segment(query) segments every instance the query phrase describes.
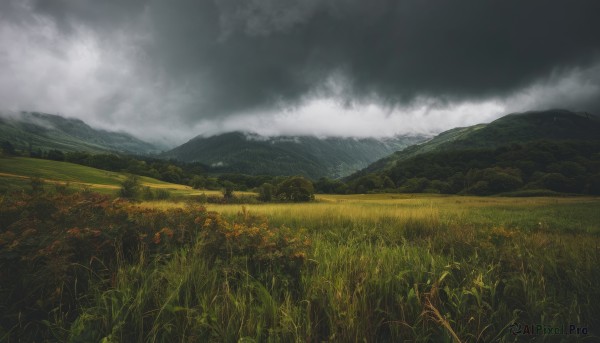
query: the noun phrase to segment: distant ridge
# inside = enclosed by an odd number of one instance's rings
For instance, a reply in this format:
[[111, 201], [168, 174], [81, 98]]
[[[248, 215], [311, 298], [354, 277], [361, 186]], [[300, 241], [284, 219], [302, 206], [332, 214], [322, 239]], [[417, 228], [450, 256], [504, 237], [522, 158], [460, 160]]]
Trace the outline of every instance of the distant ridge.
[[170, 158], [188, 162], [200, 162], [211, 166], [223, 172], [233, 172], [249, 174], [284, 175], [304, 175], [314, 179], [321, 177], [339, 178], [365, 167], [370, 163], [393, 152], [427, 139], [423, 136], [402, 136], [384, 139], [328, 138], [320, 138], [309, 136], [288, 136], [266, 137], [251, 133], [241, 132], [231, 132], [210, 137], [197, 137], [182, 145], [160, 155], [164, 158]]
[[98, 153], [103, 152], [118, 152], [140, 154], [156, 153], [160, 150], [155, 146], [136, 138], [129, 134], [121, 132], [114, 132], [93, 128], [84, 122], [78, 119], [67, 118], [57, 115], [35, 112], [20, 112], [18, 113], [0, 113], [0, 141], [8, 141], [16, 147], [24, 150], [28, 149], [39, 150], [57, 149], [65, 152], [74, 151], [82, 151]]
[[522, 143], [543, 140], [557, 141], [564, 140], [600, 140], [600, 119], [595, 115], [559, 109], [541, 111], [531, 111], [519, 113], [512, 113], [502, 117], [488, 124], [481, 124], [460, 128], [456, 128], [443, 132], [429, 140], [409, 147], [377, 161], [346, 179], [351, 180], [370, 173], [376, 173], [394, 167], [397, 162], [403, 161], [424, 153], [440, 151], [455, 151], [467, 149], [494, 148], [513, 143]]

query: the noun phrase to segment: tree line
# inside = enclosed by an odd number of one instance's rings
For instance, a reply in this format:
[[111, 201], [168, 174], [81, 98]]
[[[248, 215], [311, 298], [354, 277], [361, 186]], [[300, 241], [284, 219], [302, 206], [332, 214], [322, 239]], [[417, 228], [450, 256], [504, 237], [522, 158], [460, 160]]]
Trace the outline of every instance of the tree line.
[[[214, 174], [210, 167], [199, 163], [187, 163], [171, 160], [161, 160], [149, 157], [111, 154], [92, 154], [84, 152], [74, 152], [64, 153], [58, 150], [48, 150], [35, 157], [75, 163], [101, 169], [151, 177], [168, 182], [188, 185], [197, 189], [251, 191], [256, 191], [261, 201], [309, 201], [313, 193], [342, 194], [387, 192], [394, 193], [429, 193], [486, 195], [505, 193], [516, 195], [539, 195], [559, 193], [600, 194], [600, 141], [538, 141], [528, 143], [515, 143], [497, 148], [455, 150], [424, 153], [403, 161], [399, 161], [391, 168], [342, 180], [323, 177], [315, 181], [302, 177], [294, 177], [263, 175], [250, 175], [238, 173]], [[19, 154], [7, 141], [1, 145], [4, 154]]]

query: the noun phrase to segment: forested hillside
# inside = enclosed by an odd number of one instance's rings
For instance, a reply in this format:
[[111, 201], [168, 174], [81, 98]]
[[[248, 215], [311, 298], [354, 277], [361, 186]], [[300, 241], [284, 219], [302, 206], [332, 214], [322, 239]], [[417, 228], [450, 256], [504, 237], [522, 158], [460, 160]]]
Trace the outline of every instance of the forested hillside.
[[486, 195], [518, 191], [522, 194], [547, 194], [553, 192], [598, 194], [600, 174], [600, 119], [591, 115], [560, 110], [510, 114], [490, 123], [455, 129], [444, 132], [427, 142], [409, 147], [375, 163], [347, 178], [348, 191], [361, 193], [371, 191], [455, 193]]
[[55, 149], [67, 152], [82, 151], [97, 153], [106, 152], [122, 152], [140, 154], [154, 153], [158, 152], [159, 148], [123, 132], [115, 132], [92, 128], [84, 122], [78, 119], [67, 118], [57, 115], [33, 112], [22, 112], [18, 113], [0, 113], [0, 142], [5, 141], [10, 142], [14, 147], [37, 154], [50, 149]]
[[294, 137], [264, 137], [253, 134], [238, 132], [233, 132], [205, 138], [199, 136], [172, 150], [159, 155], [164, 158], [172, 158], [187, 162], [199, 162], [214, 167], [216, 171], [232, 173], [282, 175], [303, 175], [315, 179], [324, 176], [334, 178], [345, 176], [366, 166], [377, 159], [425, 139], [423, 136], [405, 136], [383, 139], [327, 138], [320, 138], [308, 136]]

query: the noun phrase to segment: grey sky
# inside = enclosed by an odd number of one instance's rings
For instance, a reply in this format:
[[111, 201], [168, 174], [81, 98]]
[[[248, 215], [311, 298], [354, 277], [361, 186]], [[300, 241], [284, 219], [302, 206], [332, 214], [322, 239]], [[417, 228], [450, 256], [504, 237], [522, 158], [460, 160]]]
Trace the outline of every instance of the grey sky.
[[121, 0], [4, 0], [0, 2], [0, 107], [6, 110], [35, 110], [77, 117], [100, 127], [125, 130], [149, 140], [180, 143], [198, 134], [208, 135], [231, 130], [249, 130], [265, 134], [305, 134], [344, 136], [385, 136], [404, 133], [433, 133], [453, 127], [489, 121], [508, 112], [558, 107], [600, 113], [600, 20], [600, 2], [593, 0], [498, 0], [494, 1], [350, 0], [175, 0], [171, 1]]

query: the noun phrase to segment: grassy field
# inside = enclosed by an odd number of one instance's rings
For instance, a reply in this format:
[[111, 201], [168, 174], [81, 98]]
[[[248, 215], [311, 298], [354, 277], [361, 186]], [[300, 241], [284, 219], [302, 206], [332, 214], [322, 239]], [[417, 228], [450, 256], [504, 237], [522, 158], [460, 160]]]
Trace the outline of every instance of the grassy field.
[[[344, 195], [318, 195], [315, 202], [297, 204], [281, 203], [234, 205], [201, 204], [191, 199], [134, 203], [79, 199], [90, 195], [64, 195], [65, 201], [44, 200], [45, 195], [31, 196], [22, 193], [23, 199], [2, 198], [0, 209], [8, 231], [0, 234], [0, 263], [15, 275], [23, 269], [23, 280], [4, 279], [4, 294], [10, 286], [19, 291], [31, 289], [22, 285], [44, 285], [32, 299], [58, 299], [56, 305], [40, 300], [24, 305], [3, 300], [4, 318], [11, 326], [0, 326], [0, 342], [5, 336], [15, 340], [98, 341], [167, 342], [358, 342], [445, 342], [598, 341], [600, 337], [600, 268], [600, 197], [550, 197], [528, 198], [447, 196], [400, 194]], [[74, 181], [116, 186], [123, 175], [84, 169]], [[19, 159], [10, 168], [0, 162], [0, 171], [32, 175], [31, 164], [38, 160]], [[50, 168], [41, 177], [64, 181], [76, 173], [64, 175]], [[78, 277], [55, 277], [58, 270], [70, 275], [71, 269], [73, 265]], [[51, 309], [27, 315], [29, 309], [44, 305]], [[133, 245], [125, 240], [133, 234], [139, 242]], [[37, 228], [38, 238], [32, 241], [32, 226]], [[64, 208], [47, 209], [57, 202]], [[45, 285], [53, 275], [56, 284]], [[52, 234], [42, 240], [42, 231]]]
[[[600, 295], [600, 271], [596, 266], [600, 261], [600, 198], [594, 197], [517, 198], [379, 194], [375, 195], [320, 195], [314, 203], [295, 204], [207, 205], [208, 210], [219, 212], [230, 221], [247, 212], [263, 216], [275, 227], [286, 226], [296, 230], [305, 230], [313, 243], [299, 288], [302, 294], [294, 300], [276, 298], [260, 299], [261, 306], [269, 305], [277, 323], [261, 323], [251, 293], [235, 294], [238, 312], [229, 313], [239, 328], [221, 328], [233, 338], [251, 337], [259, 341], [270, 336], [244, 324], [271, 325], [276, 337], [290, 337], [296, 341], [461, 341], [465, 342], [512, 341], [594, 341], [599, 339], [600, 310], [595, 301]], [[531, 325], [553, 328], [576, 326], [588, 330], [586, 336], [531, 333], [510, 334], [510, 326], [515, 323], [522, 326]], [[146, 208], [156, 208], [169, 211], [189, 205], [175, 202], [156, 202], [137, 205]], [[198, 268], [193, 261], [179, 260], [177, 268]], [[278, 286], [273, 284], [268, 292], [276, 295]], [[211, 296], [222, 294], [213, 289]]]
[[[38, 177], [43, 179], [48, 183], [68, 183], [75, 188], [88, 187], [94, 191], [105, 194], [115, 194], [126, 177], [125, 173], [112, 172], [66, 162], [61, 162], [39, 159], [20, 157], [0, 157], [0, 186], [6, 189], [15, 188], [24, 188], [28, 185], [30, 177]], [[141, 186], [147, 186], [154, 189], [164, 189], [177, 196], [199, 195], [203, 193], [207, 195], [219, 195], [220, 191], [198, 191], [188, 186], [170, 183], [148, 177], [143, 176], [139, 178]]]
[[[368, 227], [378, 230], [393, 230], [401, 223], [408, 220], [423, 221], [431, 221], [431, 225], [444, 227], [461, 226], [489, 228], [499, 226], [522, 231], [535, 231], [541, 229], [546, 229], [558, 232], [571, 232], [600, 233], [600, 197], [542, 197], [520, 198], [428, 195], [420, 194], [364, 194], [362, 195], [316, 195], [316, 202], [293, 204], [251, 204], [243, 206], [250, 212], [266, 216], [275, 225], [285, 225], [297, 228], [301, 227], [317, 230], [325, 228], [349, 228]], [[146, 208], [168, 209], [185, 207], [188, 203], [181, 201], [161, 201], [156, 202], [144, 202], [139, 205]], [[207, 204], [207, 209], [221, 213], [228, 218], [237, 214], [243, 205], [223, 205]]]

